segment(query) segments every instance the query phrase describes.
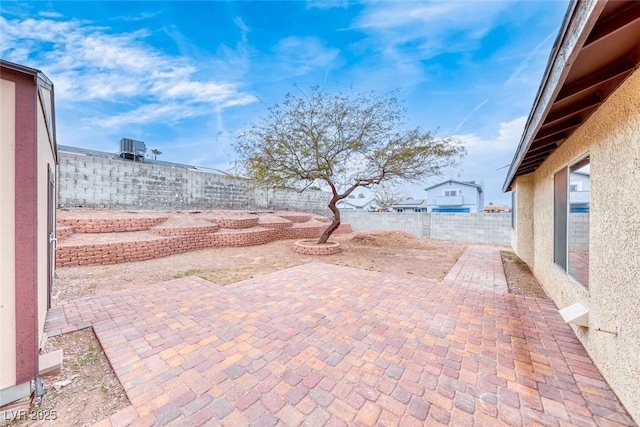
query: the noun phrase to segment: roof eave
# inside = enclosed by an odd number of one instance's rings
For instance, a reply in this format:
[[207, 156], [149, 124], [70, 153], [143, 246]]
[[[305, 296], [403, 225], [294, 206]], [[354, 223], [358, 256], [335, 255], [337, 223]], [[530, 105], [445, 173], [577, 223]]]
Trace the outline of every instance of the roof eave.
[[503, 192], [510, 191], [518, 169], [531, 145], [535, 136], [549, 111], [568, 74], [573, 63], [580, 52], [581, 48], [588, 37], [600, 14], [606, 5], [607, 1], [581, 0], [576, 2], [572, 2], [567, 12], [553, 49], [531, 111], [524, 129], [523, 134], [513, 158], [503, 186]]

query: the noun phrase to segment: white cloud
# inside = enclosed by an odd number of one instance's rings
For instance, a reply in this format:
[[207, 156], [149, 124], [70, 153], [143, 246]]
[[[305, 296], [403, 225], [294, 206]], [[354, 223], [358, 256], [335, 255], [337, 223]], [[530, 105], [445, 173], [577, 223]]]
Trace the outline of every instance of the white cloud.
[[339, 50], [326, 47], [322, 41], [314, 37], [301, 37], [291, 36], [281, 40], [272, 49], [274, 53], [278, 57], [277, 61], [280, 67], [285, 68], [286, 72], [290, 76], [295, 76], [302, 75], [314, 68], [318, 68], [329, 67], [339, 54]]
[[465, 142], [470, 154], [480, 155], [500, 153], [507, 151], [514, 151], [521, 137], [527, 118], [525, 115], [509, 121], [500, 123], [497, 132], [493, 137], [487, 138], [483, 138], [476, 134], [468, 134], [454, 135], [459, 138]]
[[158, 12], [144, 12], [140, 14], [136, 15], [129, 15], [118, 18], [119, 19], [126, 22], [135, 22], [149, 19], [159, 15], [163, 12], [159, 11], [156, 11]]
[[458, 52], [474, 48], [479, 40], [491, 29], [495, 17], [506, 5], [498, 1], [484, 2], [474, 2], [472, 14], [469, 10], [469, 3], [462, 1], [450, 1], [448, 2], [379, 2], [367, 3], [365, 10], [354, 22], [353, 27], [366, 33], [369, 37], [368, 44], [370, 48], [377, 50], [388, 56], [407, 55], [419, 59], [428, 59], [444, 52]]
[[143, 29], [128, 33], [114, 33], [110, 28], [95, 26], [85, 21], [40, 19], [10, 20], [0, 17], [0, 31], [3, 35], [3, 42], [0, 48], [0, 55], [9, 60], [41, 69], [55, 82], [57, 99], [69, 104], [80, 102], [101, 101], [104, 105], [115, 104], [126, 110], [112, 117], [94, 117], [93, 122], [101, 127], [129, 123], [149, 123], [161, 120], [166, 123], [173, 123], [188, 117], [205, 115], [231, 106], [248, 104], [257, 100], [254, 96], [242, 90], [238, 83], [228, 81], [196, 78], [198, 70], [186, 57], [168, 55], [151, 47], [145, 40], [150, 33]]
[[39, 13], [39, 16], [47, 18], [62, 18], [63, 16], [63, 15], [57, 12], [47, 11], [43, 11]]

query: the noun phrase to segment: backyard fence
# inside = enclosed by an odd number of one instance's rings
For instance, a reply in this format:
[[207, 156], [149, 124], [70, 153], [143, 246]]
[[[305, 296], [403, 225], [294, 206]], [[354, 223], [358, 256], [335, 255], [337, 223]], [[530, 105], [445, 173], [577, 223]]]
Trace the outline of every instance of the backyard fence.
[[403, 213], [351, 211], [345, 210], [340, 212], [342, 221], [351, 225], [353, 231], [392, 230], [404, 231], [417, 236], [441, 240], [448, 240], [475, 243], [484, 243], [505, 245], [510, 246], [511, 232], [511, 213]]
[[[250, 181], [215, 173], [153, 164], [137, 163], [118, 159], [60, 152], [58, 178], [58, 206], [69, 208], [83, 207], [88, 208], [164, 210], [247, 209], [273, 209], [306, 211], [328, 216], [332, 216], [327, 206], [331, 194], [321, 191], [308, 191], [301, 193], [289, 190], [265, 190], [252, 188]], [[354, 231], [381, 230], [400, 230], [419, 236], [443, 240], [510, 245], [511, 213], [474, 214], [362, 212], [345, 210], [341, 212], [343, 222], [350, 224]]]
[[306, 211], [327, 216], [331, 212], [326, 208], [331, 196], [328, 192], [310, 190], [303, 193], [283, 189], [269, 190], [253, 188], [250, 181], [221, 174], [169, 166], [131, 162], [126, 160], [60, 152], [59, 157], [58, 186], [58, 206], [65, 208], [78, 208], [169, 210], [245, 209], [266, 209]]

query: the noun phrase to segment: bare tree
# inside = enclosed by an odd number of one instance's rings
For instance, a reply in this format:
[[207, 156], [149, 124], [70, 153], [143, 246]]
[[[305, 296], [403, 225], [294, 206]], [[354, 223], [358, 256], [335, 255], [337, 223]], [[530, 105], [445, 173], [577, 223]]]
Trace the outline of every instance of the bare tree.
[[317, 242], [323, 244], [340, 225], [340, 212], [336, 206], [337, 202], [347, 197], [358, 187], [371, 188], [383, 182], [411, 181], [418, 182], [443, 172], [453, 165], [466, 151], [459, 141], [451, 138], [436, 138], [430, 133], [417, 128], [405, 129], [402, 122], [405, 111], [395, 93], [379, 94], [328, 93], [314, 86], [310, 91], [299, 96], [287, 94], [282, 102], [272, 105], [265, 116], [252, 124], [239, 137], [235, 147], [239, 155], [239, 164], [246, 175], [262, 186], [291, 188], [301, 192], [312, 186], [325, 184], [333, 194], [328, 206], [335, 217]]
[[382, 182], [374, 188], [372, 190], [374, 194], [376, 203], [379, 210], [387, 211], [391, 206], [397, 203], [402, 200], [408, 198], [399, 188], [395, 183], [391, 182]]

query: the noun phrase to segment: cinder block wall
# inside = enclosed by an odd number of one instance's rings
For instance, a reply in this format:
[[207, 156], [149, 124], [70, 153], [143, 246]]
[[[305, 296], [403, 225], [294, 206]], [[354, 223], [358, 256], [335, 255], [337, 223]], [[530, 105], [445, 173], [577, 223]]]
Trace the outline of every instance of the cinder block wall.
[[569, 250], [578, 250], [589, 251], [589, 213], [569, 213]]
[[60, 207], [86, 207], [90, 208], [167, 210], [182, 209], [194, 210], [215, 209], [287, 209], [308, 211], [323, 215], [329, 215], [327, 205], [331, 194], [321, 191], [308, 191], [302, 194], [288, 190], [264, 190], [252, 188], [249, 181], [219, 174], [134, 162], [126, 160], [105, 158], [59, 152], [58, 201]]
[[349, 223], [354, 231], [389, 230], [405, 231], [414, 235], [424, 237], [442, 240], [448, 240], [475, 243], [485, 243], [505, 245], [510, 245], [511, 213], [480, 213], [460, 214], [438, 213], [401, 213], [348, 211], [341, 211], [341, 217], [344, 222]]
[[[418, 236], [425, 236], [425, 223], [428, 224], [428, 214], [424, 213], [403, 213], [381, 212], [369, 212], [350, 210], [341, 210], [341, 221], [351, 224], [354, 231], [392, 230], [403, 231]], [[426, 228], [426, 234], [428, 237], [428, 225]]]
[[430, 237], [434, 239], [460, 241], [474, 243], [486, 243], [510, 245], [511, 233], [511, 213], [478, 213], [464, 214], [442, 213], [430, 213], [431, 218], [430, 233]]

